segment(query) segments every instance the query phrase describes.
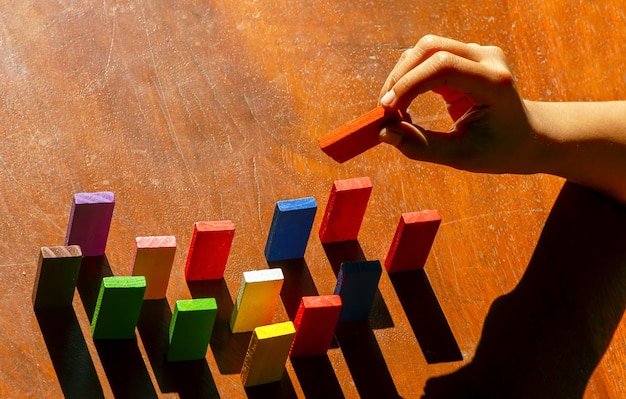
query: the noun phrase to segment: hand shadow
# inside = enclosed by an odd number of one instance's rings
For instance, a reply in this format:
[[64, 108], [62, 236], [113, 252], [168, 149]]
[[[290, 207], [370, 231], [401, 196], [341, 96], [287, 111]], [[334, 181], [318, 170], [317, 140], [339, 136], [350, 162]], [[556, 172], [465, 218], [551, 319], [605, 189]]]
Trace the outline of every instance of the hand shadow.
[[425, 398], [582, 398], [590, 377], [607, 349], [626, 307], [626, 209], [590, 190], [571, 183], [566, 183], [552, 209], [526, 271], [516, 288], [510, 293], [496, 299], [488, 312], [481, 339], [472, 362], [451, 375], [430, 379], [425, 386]]

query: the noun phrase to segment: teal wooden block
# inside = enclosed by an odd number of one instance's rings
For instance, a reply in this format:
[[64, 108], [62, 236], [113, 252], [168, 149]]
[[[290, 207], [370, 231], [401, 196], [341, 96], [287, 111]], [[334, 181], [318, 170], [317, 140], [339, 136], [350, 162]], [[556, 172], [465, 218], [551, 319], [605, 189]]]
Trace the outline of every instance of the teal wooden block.
[[132, 339], [135, 335], [135, 330], [140, 315], [146, 288], [146, 281], [144, 276], [115, 276], [103, 278], [96, 304], [91, 326], [92, 335], [94, 339]]
[[198, 299], [178, 300], [176, 303], [169, 331], [169, 343], [166, 357], [168, 361], [182, 361], [203, 359], [206, 355], [218, 309], [215, 298], [196, 298]]

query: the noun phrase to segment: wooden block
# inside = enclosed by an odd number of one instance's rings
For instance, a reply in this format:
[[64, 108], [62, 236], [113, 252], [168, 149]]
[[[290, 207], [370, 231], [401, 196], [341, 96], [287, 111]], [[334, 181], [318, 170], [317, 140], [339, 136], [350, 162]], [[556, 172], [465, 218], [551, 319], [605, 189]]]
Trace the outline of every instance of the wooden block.
[[372, 189], [372, 184], [369, 177], [361, 177], [334, 182], [320, 227], [319, 236], [322, 243], [329, 243], [356, 240], [365, 213]]
[[302, 298], [298, 311], [294, 320], [294, 324], [296, 332], [290, 352], [290, 357], [318, 356], [326, 354], [332, 340], [338, 320], [342, 306], [341, 296], [337, 295], [326, 295], [322, 296], [306, 296]]
[[110, 228], [115, 200], [113, 192], [96, 192], [92, 193], [78, 193], [74, 195], [64, 245], [80, 245], [83, 256], [100, 256], [104, 254]]
[[192, 281], [222, 279], [231, 247], [235, 231], [235, 225], [231, 220], [219, 221], [197, 222], [194, 225], [194, 230], [185, 267], [185, 277], [187, 281]]
[[176, 249], [176, 240], [174, 236], [149, 236], [147, 237], [137, 237], [132, 272], [132, 276], [145, 276], [147, 286], [144, 299], [148, 300], [161, 299], [165, 298]]
[[245, 357], [240, 376], [244, 387], [249, 387], [274, 382], [280, 381], [285, 369], [285, 365], [292, 342], [295, 334], [295, 329], [292, 321], [258, 327], [254, 329], [248, 349]]
[[402, 214], [385, 261], [385, 268], [390, 273], [409, 270], [415, 270], [423, 268], [435, 238], [439, 226], [441, 222], [441, 218], [437, 210], [428, 210], [424, 211], [407, 213]]
[[82, 257], [82, 253], [80, 247], [76, 245], [68, 246], [41, 247], [35, 279], [32, 298], [34, 309], [72, 306], [73, 297], [79, 274]]
[[146, 288], [146, 279], [142, 276], [115, 276], [103, 278], [96, 304], [91, 326], [92, 335], [94, 339], [132, 339], [135, 335], [135, 330], [140, 314], [143, 302], [144, 295]]
[[241, 284], [239, 288], [238, 294], [230, 320], [230, 325], [232, 333], [248, 332], [259, 326], [271, 324], [279, 298], [281, 289], [284, 281], [284, 277], [281, 268], [244, 272]]
[[341, 265], [338, 275], [338, 279], [334, 294], [341, 296], [342, 302], [342, 307], [339, 318], [339, 322], [352, 321], [358, 321], [367, 320], [370, 312], [377, 289], [379, 280], [382, 273], [382, 268], [379, 261], [373, 261], [346, 262]]
[[381, 105], [365, 114], [340, 127], [318, 139], [318, 143], [323, 152], [330, 156], [340, 164], [358, 155], [379, 144], [379, 134], [382, 127], [387, 123], [400, 121], [406, 119], [404, 114], [398, 110], [394, 111], [385, 110]]
[[316, 200], [312, 197], [298, 199], [277, 201], [265, 249], [265, 255], [268, 262], [303, 258], [309, 238], [317, 208]]
[[169, 328], [169, 343], [166, 357], [168, 361], [179, 361], [196, 360], [205, 358], [217, 313], [217, 304], [215, 298], [196, 298], [198, 299], [177, 300]]

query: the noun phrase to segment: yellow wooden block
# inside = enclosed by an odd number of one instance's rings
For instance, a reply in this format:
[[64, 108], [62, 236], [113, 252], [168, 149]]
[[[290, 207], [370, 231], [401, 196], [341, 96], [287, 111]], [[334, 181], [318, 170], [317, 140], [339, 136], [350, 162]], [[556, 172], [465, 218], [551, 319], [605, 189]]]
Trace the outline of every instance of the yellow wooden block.
[[263, 270], [244, 272], [235, 305], [230, 320], [230, 325], [232, 333], [248, 332], [259, 326], [271, 324], [284, 280], [282, 270], [278, 268]]
[[149, 300], [164, 299], [166, 295], [169, 280], [176, 249], [176, 240], [174, 236], [151, 236], [147, 237], [137, 237], [136, 241], [135, 258], [133, 262], [132, 276], [145, 276], [146, 280], [146, 290], [144, 299]]
[[241, 374], [241, 379], [244, 387], [249, 387], [279, 381], [282, 377], [285, 368], [285, 364], [295, 335], [295, 328], [292, 321], [263, 326], [255, 328], [243, 363]]

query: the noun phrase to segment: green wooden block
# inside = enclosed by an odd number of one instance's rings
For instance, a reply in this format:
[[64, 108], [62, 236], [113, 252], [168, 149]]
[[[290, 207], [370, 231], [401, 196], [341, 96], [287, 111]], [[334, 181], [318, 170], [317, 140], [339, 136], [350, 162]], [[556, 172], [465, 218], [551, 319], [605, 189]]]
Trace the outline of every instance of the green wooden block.
[[100, 289], [91, 325], [92, 334], [94, 339], [132, 339], [135, 335], [135, 331], [142, 307], [146, 286], [146, 281], [144, 276], [115, 276], [103, 278]]
[[35, 309], [72, 306], [73, 297], [80, 269], [82, 258], [81, 248], [78, 245], [66, 246], [41, 247], [33, 291], [33, 305]]
[[217, 313], [217, 304], [215, 298], [196, 298], [198, 299], [180, 300], [177, 301], [175, 307], [169, 330], [169, 344], [167, 354], [167, 361], [177, 361], [196, 360], [205, 358]]

